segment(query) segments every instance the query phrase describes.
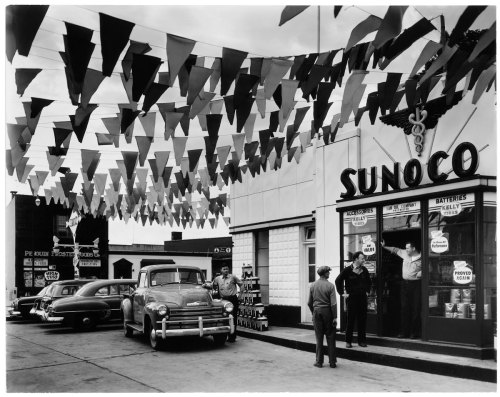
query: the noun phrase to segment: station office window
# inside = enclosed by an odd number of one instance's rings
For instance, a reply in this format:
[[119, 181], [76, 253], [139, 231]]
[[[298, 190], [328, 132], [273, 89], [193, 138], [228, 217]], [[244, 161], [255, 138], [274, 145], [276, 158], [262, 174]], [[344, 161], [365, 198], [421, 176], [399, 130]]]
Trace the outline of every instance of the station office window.
[[476, 279], [475, 224], [476, 218], [475, 197], [473, 193], [429, 199], [428, 230], [429, 239], [428, 243], [429, 261], [429, 315], [449, 318], [471, 320], [476, 319]]

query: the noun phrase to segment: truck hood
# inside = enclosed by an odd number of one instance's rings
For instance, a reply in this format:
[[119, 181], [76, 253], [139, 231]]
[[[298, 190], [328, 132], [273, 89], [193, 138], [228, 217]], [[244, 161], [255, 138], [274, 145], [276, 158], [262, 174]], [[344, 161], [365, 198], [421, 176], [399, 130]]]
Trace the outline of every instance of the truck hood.
[[171, 305], [176, 305], [180, 307], [185, 307], [192, 303], [196, 303], [208, 306], [212, 306], [212, 300], [209, 292], [205, 289], [199, 286], [185, 285], [170, 285], [161, 287], [153, 288], [150, 291], [148, 301], [153, 301], [170, 304]]

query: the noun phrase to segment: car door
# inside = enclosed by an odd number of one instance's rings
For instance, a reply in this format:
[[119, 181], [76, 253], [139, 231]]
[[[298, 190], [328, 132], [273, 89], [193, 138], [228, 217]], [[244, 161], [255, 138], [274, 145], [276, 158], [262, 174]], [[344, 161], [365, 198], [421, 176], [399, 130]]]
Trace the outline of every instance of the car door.
[[139, 279], [137, 288], [131, 295], [132, 302], [133, 308], [133, 312], [134, 322], [142, 324], [144, 312], [145, 298], [148, 289], [147, 274], [148, 272], [144, 271], [139, 274]]
[[113, 316], [117, 316], [116, 312], [118, 309], [118, 317], [120, 308], [118, 299], [118, 306], [116, 305], [117, 297], [117, 285], [106, 285], [99, 288], [95, 293], [95, 298], [107, 304], [111, 310], [110, 315], [111, 319], [115, 317]]

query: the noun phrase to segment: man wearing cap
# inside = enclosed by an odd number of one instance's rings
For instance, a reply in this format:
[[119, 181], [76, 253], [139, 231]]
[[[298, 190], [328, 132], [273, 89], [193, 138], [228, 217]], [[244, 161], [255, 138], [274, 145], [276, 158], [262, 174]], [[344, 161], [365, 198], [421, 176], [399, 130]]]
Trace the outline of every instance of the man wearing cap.
[[330, 368], [336, 368], [336, 362], [335, 341], [337, 311], [336, 308], [336, 294], [335, 287], [328, 279], [330, 275], [330, 267], [326, 266], [320, 266], [317, 271], [320, 278], [311, 284], [308, 305], [312, 313], [316, 339], [316, 361], [313, 365], [319, 368], [323, 366], [324, 357], [323, 350], [323, 340], [326, 335]]

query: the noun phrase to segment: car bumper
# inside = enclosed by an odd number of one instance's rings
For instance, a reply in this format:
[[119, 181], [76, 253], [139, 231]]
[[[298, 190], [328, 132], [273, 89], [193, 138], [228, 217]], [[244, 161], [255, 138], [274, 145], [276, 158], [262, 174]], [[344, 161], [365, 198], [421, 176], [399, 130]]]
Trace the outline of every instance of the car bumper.
[[13, 308], [9, 308], [8, 311], [8, 316], [11, 317], [16, 317], [21, 316], [21, 312], [18, 310], [14, 310]]
[[[230, 334], [234, 333], [234, 317], [230, 314], [229, 317], [225, 317], [216, 319], [210, 319], [210, 322], [225, 320], [227, 319], [228, 325], [209, 327], [205, 327], [203, 323], [203, 318], [200, 316], [196, 322], [198, 327], [177, 329], [167, 329], [168, 320], [164, 319], [160, 322], [162, 328], [155, 331], [157, 337], [165, 339], [169, 337], [186, 336], [199, 336], [201, 337], [209, 335], [229, 333]], [[176, 321], [172, 322], [178, 324], [178, 321]], [[186, 326], [186, 323], [182, 324]]]

